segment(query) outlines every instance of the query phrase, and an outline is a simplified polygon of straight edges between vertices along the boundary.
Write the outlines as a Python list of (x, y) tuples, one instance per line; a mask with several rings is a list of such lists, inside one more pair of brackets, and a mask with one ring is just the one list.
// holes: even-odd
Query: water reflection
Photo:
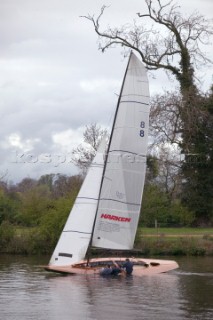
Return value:
[(179, 279), (180, 289), (182, 293), (183, 299), (183, 305), (186, 312), (187, 318), (192, 319), (212, 319), (213, 317), (213, 258), (209, 257), (203, 258), (183, 258), (184, 269), (179, 271)]
[[(185, 259), (180, 260), (181, 269), (171, 273), (152, 276), (118, 278), (104, 278), (97, 275), (87, 276), (61, 276), (46, 272), (35, 264), (39, 261), (19, 257), (14, 261), (11, 257), (7, 259), (0, 257), (0, 302), (1, 318), (5, 320), (23, 319), (32, 320), (36, 319), (43, 320), (69, 319), (78, 320), (111, 320), (120, 318), (124, 320), (129, 319), (137, 320), (156, 319), (162, 320), (169, 319), (175, 320), (196, 319), (209, 320), (213, 318), (213, 307), (212, 303), (213, 289), (212, 274), (206, 264), (202, 264), (199, 259), (194, 261)], [(212, 265), (213, 259), (206, 261)]]
[[(140, 278), (131, 277), (125, 278), (102, 278), (96, 275), (84, 277), (80, 276), (59, 277), (49, 278), (49, 284), (50, 293), (54, 293), (54, 299), (56, 303), (53, 308), (51, 318), (57, 317), (63, 309), (63, 319), (69, 319), (69, 315), (76, 319), (101, 319), (105, 320), (121, 318), (122, 319), (154, 319), (158, 314), (158, 319), (165, 319), (165, 315), (170, 319), (183, 319), (183, 313), (179, 308), (179, 304), (175, 305), (175, 310), (171, 310), (169, 306), (176, 304), (176, 301), (179, 301), (179, 293), (177, 287), (178, 277), (175, 275), (164, 275)], [(176, 309), (176, 314), (173, 313)]]

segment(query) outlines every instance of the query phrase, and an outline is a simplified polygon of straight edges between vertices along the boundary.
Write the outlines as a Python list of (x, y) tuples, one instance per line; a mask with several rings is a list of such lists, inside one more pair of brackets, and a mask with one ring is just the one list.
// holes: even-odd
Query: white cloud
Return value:
[(53, 134), (52, 138), (54, 145), (54, 149), (58, 149), (64, 152), (71, 152), (73, 148), (75, 148), (82, 142), (82, 138), (83, 132), (85, 128), (84, 127), (80, 127), (75, 130), (70, 129), (57, 133)]
[(35, 145), (39, 143), (40, 141), (41, 140), (37, 138), (33, 139), (22, 139), (20, 135), (17, 133), (11, 133), (11, 134), (2, 141), (1, 140), (0, 146), (4, 149), (11, 149), (11, 148), (23, 151), (23, 152), (27, 152), (34, 149)]
[(86, 92), (98, 92), (96, 91), (103, 92), (113, 88), (119, 88), (120, 82), (113, 79), (94, 79), (90, 81), (88, 80), (86, 80), (80, 81), (80, 87)]

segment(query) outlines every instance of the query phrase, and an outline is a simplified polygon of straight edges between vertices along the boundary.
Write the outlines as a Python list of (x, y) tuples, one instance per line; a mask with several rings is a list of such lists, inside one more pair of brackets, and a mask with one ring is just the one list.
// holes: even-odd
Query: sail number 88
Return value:
[(145, 128), (145, 123), (146, 122), (142, 121), (140, 123), (140, 128), (141, 128), (139, 133), (140, 135), (140, 137), (144, 137), (145, 133), (143, 129)]

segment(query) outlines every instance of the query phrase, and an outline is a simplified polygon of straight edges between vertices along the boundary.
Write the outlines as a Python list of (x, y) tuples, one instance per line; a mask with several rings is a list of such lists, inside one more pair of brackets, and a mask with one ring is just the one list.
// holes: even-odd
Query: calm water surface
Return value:
[(170, 273), (152, 276), (119, 278), (103, 278), (97, 275), (87, 276), (64, 276), (48, 273), (38, 266), (41, 264), (46, 264), (48, 259), (40, 258), (27, 258), (2, 255), (0, 259), (0, 318), (4, 320), (34, 319), (43, 320), (110, 320), (118, 319), (145, 320), (183, 320), (187, 319), (198, 320), (213, 320), (213, 257), (207, 258), (176, 258), (181, 268)]

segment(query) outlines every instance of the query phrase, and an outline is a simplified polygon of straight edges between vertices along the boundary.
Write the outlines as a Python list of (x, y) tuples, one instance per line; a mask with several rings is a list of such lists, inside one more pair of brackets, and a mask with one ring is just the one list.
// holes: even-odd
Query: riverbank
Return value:
[[(213, 228), (138, 228), (134, 249), (128, 252), (129, 255), (156, 256), (213, 256)], [(5, 239), (1, 239), (0, 253), (33, 255), (36, 254), (44, 254), (51, 255), (54, 248), (54, 246), (49, 244), (48, 241), (41, 236), (37, 228), (15, 228), (10, 233), (6, 233)], [(102, 250), (98, 249), (92, 250), (93, 255), (104, 254)], [(112, 254), (109, 251), (105, 252), (107, 254)]]
[(135, 244), (135, 248), (140, 251), (144, 255), (178, 255), (201, 256), (213, 256), (213, 228), (142, 228), (138, 230)]

